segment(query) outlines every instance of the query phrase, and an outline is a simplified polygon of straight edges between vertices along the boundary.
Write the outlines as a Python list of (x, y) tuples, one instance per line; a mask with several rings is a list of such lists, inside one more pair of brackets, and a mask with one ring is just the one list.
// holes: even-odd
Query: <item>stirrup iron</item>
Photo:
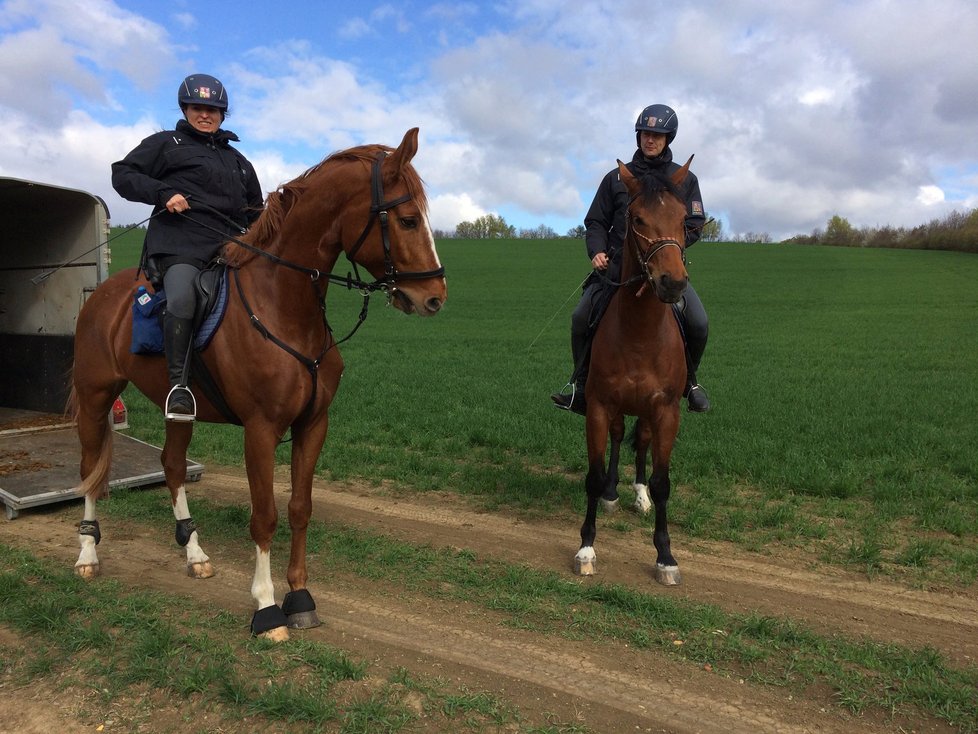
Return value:
[[(177, 422), (194, 422), (196, 418), (196, 411), (197, 407), (195, 398), (189, 387), (182, 385), (175, 385), (170, 390), (167, 395), (165, 402), (165, 420)], [(178, 413), (170, 411), (170, 405), (171, 399), (176, 391), (185, 392), (190, 398), (192, 409), (192, 413)]]

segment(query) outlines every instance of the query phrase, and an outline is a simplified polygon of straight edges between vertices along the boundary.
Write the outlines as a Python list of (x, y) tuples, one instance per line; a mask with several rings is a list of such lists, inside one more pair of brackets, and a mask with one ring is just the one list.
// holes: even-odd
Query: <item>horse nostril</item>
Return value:
[(433, 314), (438, 312), (442, 305), (442, 300), (437, 297), (429, 297), (425, 302), (425, 306), (428, 312)]

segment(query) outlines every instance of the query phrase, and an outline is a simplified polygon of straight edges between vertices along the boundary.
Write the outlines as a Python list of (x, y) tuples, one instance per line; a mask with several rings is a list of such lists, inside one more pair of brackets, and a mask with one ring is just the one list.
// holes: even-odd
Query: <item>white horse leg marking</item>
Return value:
[[(209, 558), (203, 551), (199, 544), (198, 534), (195, 529), (191, 534), (186, 547), (188, 575), (198, 578), (206, 578), (213, 575), (213, 571), (209, 562)], [(177, 499), (173, 506), (173, 513), (177, 521), (184, 520), (191, 517), (187, 501), (185, 487), (181, 486), (178, 490)]]
[(262, 551), (256, 544), (256, 565), (251, 592), (257, 604), (257, 609), (261, 609), (275, 605), (274, 592), (274, 587), (271, 575), (270, 564), (270, 551)]
[(647, 485), (635, 483), (633, 487), (636, 493), (636, 497), (634, 505), (635, 510), (640, 514), (645, 515), (649, 512), (652, 506)]
[[(76, 574), (84, 578), (91, 578), (99, 574), (99, 562), (96, 551), (96, 544), (94, 536), (78, 534), (81, 549), (79, 557), (75, 565)], [(95, 505), (95, 500), (86, 495), (83, 521), (92, 521), (96, 520)]]

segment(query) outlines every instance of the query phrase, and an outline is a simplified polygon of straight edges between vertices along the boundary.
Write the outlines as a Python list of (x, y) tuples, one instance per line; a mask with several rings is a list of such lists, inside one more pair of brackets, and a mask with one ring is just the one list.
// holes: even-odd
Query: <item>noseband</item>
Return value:
[(648, 268), (650, 260), (659, 252), (668, 247), (676, 247), (680, 252), (683, 261), (685, 264), (685, 251), (676, 239), (667, 237), (653, 238), (647, 237), (636, 230), (632, 229), (634, 235), (648, 243), (648, 249), (643, 250), (638, 247), (636, 254), (640, 265), (648, 274)]
[(385, 202), (381, 169), (382, 163), (388, 153), (380, 150), (372, 165), (371, 187), (372, 199), (369, 218), (359, 237), (347, 254), (347, 258), (352, 263), (357, 282), (362, 283), (354, 257), (359, 251), (373, 227), (374, 223), (379, 221), (384, 255), (384, 276), (375, 280), (373, 284), (365, 284), (365, 290), (384, 290), (390, 297), (395, 289), (395, 280), (417, 280), (443, 276), (445, 272), (444, 267), (428, 271), (398, 271), (395, 267), (392, 256), (389, 229), (389, 210), (412, 199), (410, 193)]

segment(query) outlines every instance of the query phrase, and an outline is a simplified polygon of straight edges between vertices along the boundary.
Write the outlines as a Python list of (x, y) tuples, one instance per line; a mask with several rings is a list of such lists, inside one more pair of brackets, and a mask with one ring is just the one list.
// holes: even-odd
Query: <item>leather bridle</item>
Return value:
[[(346, 256), (353, 267), (356, 281), (349, 279), (340, 282), (355, 282), (358, 288), (369, 290), (383, 290), (391, 297), (395, 289), (395, 282), (399, 280), (417, 280), (443, 276), (445, 272), (444, 266), (428, 271), (397, 271), (393, 261), (389, 231), (389, 211), (412, 199), (411, 194), (406, 194), (384, 202), (384, 194), (381, 169), (383, 161), (388, 154), (384, 151), (380, 151), (372, 163), (371, 188), (372, 200), (369, 219), (357, 240)], [(359, 251), (376, 222), (379, 222), (384, 256), (384, 276), (368, 284), (362, 280), (354, 257)]]

